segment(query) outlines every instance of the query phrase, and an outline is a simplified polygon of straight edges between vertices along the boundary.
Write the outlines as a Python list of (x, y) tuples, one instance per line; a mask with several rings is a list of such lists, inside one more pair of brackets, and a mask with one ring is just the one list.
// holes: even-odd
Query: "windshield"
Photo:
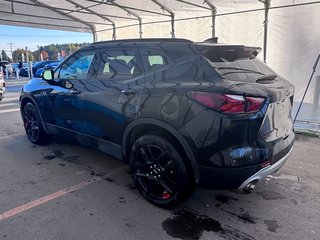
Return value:
[(277, 74), (274, 71), (258, 59), (255, 58), (258, 53), (259, 48), (255, 48), (240, 46), (217, 46), (215, 47), (208, 47), (202, 50), (202, 52), (211, 65), (215, 68), (215, 70), (227, 79), (232, 81), (251, 82), (256, 82), (257, 79), (265, 75)]

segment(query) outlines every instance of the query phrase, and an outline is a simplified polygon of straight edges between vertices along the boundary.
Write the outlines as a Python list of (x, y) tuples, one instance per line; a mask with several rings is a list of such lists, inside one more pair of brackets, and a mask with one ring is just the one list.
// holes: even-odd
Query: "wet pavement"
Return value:
[(198, 239), (319, 239), (320, 231), (320, 139), (298, 135), (293, 152), (284, 168), (258, 185), (255, 192), (251, 194), (241, 194), (229, 191), (214, 191), (199, 189), (182, 205), (174, 209), (166, 210), (153, 206), (143, 199), (133, 185), (128, 166), (99, 151), (82, 146), (71, 140), (57, 135), (48, 146), (37, 146), (30, 143), (25, 135), (18, 109), (18, 86), (8, 90), (5, 98), (0, 104), (0, 239), (20, 240), (49, 239)]

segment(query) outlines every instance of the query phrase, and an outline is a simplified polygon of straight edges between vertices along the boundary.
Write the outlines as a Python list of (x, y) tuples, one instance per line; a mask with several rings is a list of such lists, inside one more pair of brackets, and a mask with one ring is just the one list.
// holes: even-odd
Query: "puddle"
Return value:
[[(243, 221), (245, 223), (256, 224), (259, 219), (260, 218), (252, 217), (249, 213), (249, 212), (237, 214), (235, 213), (221, 208), (221, 210), (233, 216), (235, 216), (239, 219)], [(240, 209), (242, 212), (243, 210), (242, 208), (242, 210)]]
[(297, 201), (294, 199), (289, 200), (295, 205), (297, 205)]
[(124, 197), (119, 197), (119, 203), (124, 203), (125, 205), (126, 201), (124, 199)]
[(54, 155), (47, 155), (42, 158), (45, 160), (52, 160), (57, 157)]
[(224, 195), (220, 195), (222, 194), (218, 195), (214, 198), (219, 202), (225, 204), (227, 204), (231, 202), (232, 201), (238, 201), (238, 199), (230, 196)]
[(264, 220), (264, 222), (267, 226), (267, 230), (271, 232), (277, 232), (277, 230), (280, 226), (278, 225), (277, 221), (273, 220)]
[(270, 191), (259, 191), (258, 193), (258, 191), (255, 193), (261, 196), (266, 200), (284, 199), (286, 198), (280, 194), (276, 192)]
[(248, 214), (246, 213), (241, 214), (237, 215), (237, 217), (247, 223), (256, 224), (255, 220)]
[(133, 183), (129, 183), (131, 184), (127, 184), (126, 187), (127, 187), (131, 190), (135, 190), (136, 188), (135, 184)]
[(205, 215), (201, 215), (195, 211), (187, 209), (181, 209), (173, 212), (173, 216), (164, 220), (162, 224), (162, 228), (172, 237), (186, 240), (189, 239), (193, 239), (197, 240), (201, 238), (203, 231), (214, 232), (220, 237), (224, 239), (251, 240), (255, 238), (245, 233), (231, 227), (227, 226), (223, 228), (220, 222), (216, 220)]
[(106, 177), (105, 180), (109, 182), (114, 182), (115, 180), (109, 177)]
[(54, 159), (57, 158), (61, 159), (61, 160), (75, 164), (79, 164), (79, 160), (80, 156), (67, 156), (60, 150), (54, 150), (56, 149), (52, 150), (52, 153), (54, 154), (47, 155), (43, 157), (44, 160), (48, 160), (49, 161)]
[(202, 215), (186, 210), (180, 210), (174, 213), (174, 217), (166, 219), (162, 224), (163, 229), (167, 232), (167, 234), (175, 238), (186, 239), (199, 239), (202, 235), (203, 231), (209, 231), (218, 232), (223, 230), (220, 223), (216, 220), (210, 218), (206, 216)]

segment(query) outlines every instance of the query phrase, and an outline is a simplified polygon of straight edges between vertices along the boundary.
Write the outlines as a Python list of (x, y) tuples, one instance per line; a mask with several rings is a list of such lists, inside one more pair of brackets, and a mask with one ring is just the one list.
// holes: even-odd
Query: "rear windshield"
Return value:
[(260, 49), (256, 48), (240, 46), (217, 46), (203, 47), (203, 46), (199, 49), (209, 62), (215, 69), (219, 73), (227, 79), (232, 81), (249, 82), (256, 82), (257, 79), (265, 75), (276, 74), (274, 71), (261, 61), (255, 58), (258, 53)]

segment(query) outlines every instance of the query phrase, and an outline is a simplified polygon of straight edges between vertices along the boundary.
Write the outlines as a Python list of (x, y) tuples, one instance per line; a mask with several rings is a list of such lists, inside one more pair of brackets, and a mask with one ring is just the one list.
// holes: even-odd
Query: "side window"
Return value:
[(151, 69), (156, 69), (161, 67), (165, 65), (165, 61), (163, 57), (160, 55), (152, 55), (148, 56), (148, 62)]
[(149, 50), (142, 50), (142, 59), (146, 68), (149, 71), (153, 71), (161, 68), (169, 64), (166, 58), (160, 51), (151, 49), (147, 49)]
[(141, 74), (142, 72), (137, 63), (137, 57), (134, 50), (107, 50), (102, 52), (102, 58), (98, 70), (97, 79), (104, 80), (124, 80), (132, 78)]
[(81, 52), (77, 53), (65, 62), (55, 74), (55, 75), (59, 75), (57, 77), (61, 79), (86, 79), (92, 61), (94, 57), (94, 53), (92, 52)]

